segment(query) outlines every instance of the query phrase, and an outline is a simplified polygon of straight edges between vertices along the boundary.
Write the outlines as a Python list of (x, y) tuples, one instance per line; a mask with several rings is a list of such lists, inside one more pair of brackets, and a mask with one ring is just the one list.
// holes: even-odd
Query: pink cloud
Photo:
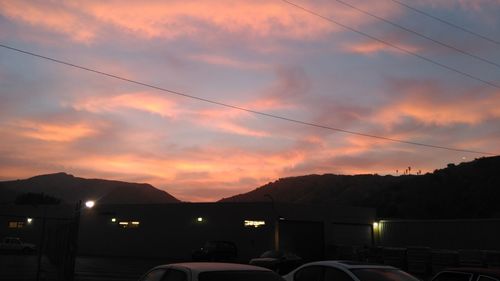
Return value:
[(105, 112), (117, 112), (123, 109), (132, 109), (146, 112), (164, 117), (173, 118), (179, 113), (175, 102), (171, 99), (164, 95), (145, 92), (138, 92), (136, 93), (129, 93), (107, 97), (103, 97), (95, 96), (79, 100), (68, 106), (70, 106), (79, 111), (83, 110), (94, 113)]
[(88, 43), (94, 39), (96, 30), (94, 26), (83, 20), (81, 15), (76, 11), (69, 8), (66, 4), (60, 5), (52, 2), (14, 1), (4, 0), (0, 2), (0, 13), (10, 19), (28, 24), (34, 27), (40, 27), (55, 32), (66, 35), (78, 42)]
[(270, 64), (252, 62), (244, 61), (234, 59), (226, 56), (218, 55), (200, 54), (198, 55), (193, 55), (189, 56), (190, 59), (197, 62), (201, 62), (213, 65), (217, 65), (224, 66), (231, 68), (242, 69), (263, 70), (272, 68)]
[(22, 120), (22, 121), (15, 122), (11, 125), (17, 128), (19, 134), (25, 137), (51, 142), (72, 142), (76, 140), (94, 135), (96, 131), (91, 125), (83, 123), (73, 124), (54, 124), (37, 121)]
[[(343, 50), (347, 52), (365, 55), (371, 55), (376, 54), (382, 52), (388, 52), (401, 54), (406, 55), (407, 53), (392, 47), (386, 44), (379, 42), (371, 40), (372, 41), (368, 41), (357, 43), (347, 43), (343, 45)], [(402, 43), (389, 41), (390, 43), (410, 52), (417, 53), (419, 52), (420, 48), (412, 45)]]
[(382, 107), (374, 117), (374, 120), (383, 120), (385, 124), (394, 124), (406, 117), (410, 117), (423, 123), (444, 126), (460, 123), (472, 125), (476, 125), (489, 119), (496, 119), (500, 118), (500, 93), (478, 93), (475, 89), (463, 90), (459, 90), (453, 94), (449, 94), (450, 89), (445, 89), (429, 81), (402, 83), (394, 89), (400, 92), (400, 96), (386, 106)]
[[(0, 1), (0, 12), (12, 20), (66, 35), (78, 42), (92, 42), (99, 38), (104, 27), (113, 27), (125, 34), (131, 34), (143, 38), (157, 38), (172, 39), (184, 37), (209, 39), (222, 33), (233, 36), (237, 35), (255, 38), (261, 37), (302, 39), (318, 39), (327, 34), (341, 30), (336, 26), (280, 1), (272, 2), (262, 0), (246, 2), (236, 2), (227, 0), (207, 1), (150, 1), (146, 3), (130, 1), (76, 1), (54, 4), (44, 2), (22, 1), (4, 1)], [(308, 5), (310, 9), (321, 12), (343, 21), (347, 24), (357, 25), (366, 24), (372, 20), (347, 9), (342, 9), (330, 2), (319, 1)], [(362, 3), (361, 6), (369, 6), (373, 11), (383, 15), (399, 13), (400, 8), (386, 3), (377, 3), (377, 5)]]

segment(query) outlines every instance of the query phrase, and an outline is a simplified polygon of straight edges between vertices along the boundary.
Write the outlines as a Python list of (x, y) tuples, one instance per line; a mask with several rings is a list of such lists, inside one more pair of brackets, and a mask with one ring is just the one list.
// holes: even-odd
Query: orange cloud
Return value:
[(271, 67), (269, 64), (244, 61), (233, 59), (226, 56), (214, 55), (203, 54), (199, 55), (192, 55), (188, 57), (194, 61), (206, 63), (208, 64), (224, 66), (232, 68), (241, 69), (252, 69), (257, 70), (266, 69), (270, 69)]
[[(402, 51), (387, 45), (380, 42), (375, 41), (367, 41), (359, 43), (351, 43), (343, 45), (343, 50), (347, 52), (366, 55), (371, 55), (382, 52), (390, 52), (402, 54), (407, 54)], [(410, 52), (417, 52), (420, 50), (418, 47), (391, 41), (389, 42)]]
[(66, 4), (42, 1), (43, 2), (25, 1), (14, 1), (4, 0), (0, 2), (0, 13), (6, 17), (16, 21), (24, 22), (35, 27), (41, 27), (48, 30), (66, 35), (78, 42), (89, 42), (93, 40), (95, 36), (95, 27), (82, 19), (81, 15), (77, 11), (69, 9)]
[(374, 118), (374, 120), (382, 120), (387, 124), (395, 124), (406, 117), (410, 117), (427, 124), (434, 124), (440, 126), (445, 126), (458, 123), (476, 125), (486, 120), (491, 119), (500, 118), (500, 94), (483, 96), (472, 94), (449, 96), (444, 98), (436, 96), (434, 92), (424, 88), (415, 89), (404, 97), (381, 109)]
[[(260, 37), (304, 39), (316, 39), (341, 29), (333, 24), (279, 1), (273, 2), (261, 0), (247, 1), (216, 0), (212, 1), (150, 1), (146, 2), (124, 1), (76, 1), (56, 3), (25, 1), (12, 1), (2, 0), (0, 4), (0, 12), (12, 20), (64, 34), (78, 42), (91, 42), (98, 38), (105, 27), (113, 27), (126, 34), (132, 34), (144, 38), (159, 38), (172, 39), (182, 37), (209, 39), (218, 36), (222, 33), (233, 36), (237, 34), (253, 37)], [(372, 20), (349, 9), (342, 8), (334, 3), (322, 1), (308, 4), (309, 8), (348, 24), (355, 25), (366, 24)], [(382, 15), (393, 15), (399, 12), (399, 7), (385, 3), (362, 3), (361, 6), (369, 6), (372, 11)]]
[(62, 125), (46, 123), (35, 121), (20, 121), (13, 124), (19, 131), (18, 133), (25, 137), (32, 138), (44, 141), (55, 142), (70, 142), (86, 137), (93, 135), (96, 131), (94, 128), (87, 124), (82, 123), (80, 124), (66, 124)]
[(159, 115), (159, 116), (171, 118), (175, 117), (178, 112), (176, 105), (172, 100), (165, 96), (161, 96), (161, 94), (153, 94), (146, 92), (140, 92), (136, 93), (131, 93), (108, 97), (92, 97), (74, 102), (75, 104), (69, 105), (79, 111), (83, 110), (95, 113), (104, 112), (115, 112), (124, 109), (133, 109)]

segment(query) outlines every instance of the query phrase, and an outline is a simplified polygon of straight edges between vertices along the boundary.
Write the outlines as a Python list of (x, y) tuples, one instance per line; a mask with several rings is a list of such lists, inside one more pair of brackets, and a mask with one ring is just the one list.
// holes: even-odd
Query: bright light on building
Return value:
[(199, 222), (203, 222), (203, 218), (202, 217), (198, 217), (197, 220)]
[(31, 218), (27, 218), (26, 220), (28, 224), (31, 224), (33, 221), (33, 219)]
[(247, 227), (253, 227), (257, 228), (265, 225), (266, 224), (265, 221), (257, 221), (249, 220), (245, 220), (244, 222), (244, 226)]
[(140, 222), (138, 221), (121, 221), (117, 224), (122, 228), (138, 228), (140, 224)]
[(95, 201), (91, 200), (89, 200), (85, 202), (85, 206), (88, 208), (91, 208), (95, 206)]
[(379, 225), (378, 222), (374, 222), (373, 225), (373, 226), (374, 229), (378, 228)]
[(112, 218), (111, 221), (112, 222), (114, 223), (118, 220), (116, 218)]

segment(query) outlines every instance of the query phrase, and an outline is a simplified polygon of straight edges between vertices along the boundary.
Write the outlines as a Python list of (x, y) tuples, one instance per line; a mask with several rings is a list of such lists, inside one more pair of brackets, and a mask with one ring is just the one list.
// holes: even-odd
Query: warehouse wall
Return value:
[(383, 246), (405, 247), (412, 246), (422, 246), (440, 249), (472, 249), (495, 250), (500, 250), (500, 239), (498, 239), (500, 232), (500, 219), (477, 219), (475, 220), (467, 219), (461, 220), (386, 220), (380, 221), (377, 233), (377, 241), (378, 245)]

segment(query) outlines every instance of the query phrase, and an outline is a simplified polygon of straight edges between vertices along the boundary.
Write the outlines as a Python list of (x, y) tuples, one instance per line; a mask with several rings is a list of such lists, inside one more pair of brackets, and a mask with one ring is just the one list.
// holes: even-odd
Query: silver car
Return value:
[(156, 267), (147, 272), (144, 276), (139, 279), (141, 281), (283, 281), (282, 277), (268, 269), (249, 265), (225, 263), (210, 263), (182, 263), (162, 265)]
[(390, 266), (378, 265), (373, 265), (364, 263), (349, 261), (319, 261), (305, 264), (286, 275), (284, 277), (286, 281), (396, 281), (420, 281), (417, 278), (399, 269)]

